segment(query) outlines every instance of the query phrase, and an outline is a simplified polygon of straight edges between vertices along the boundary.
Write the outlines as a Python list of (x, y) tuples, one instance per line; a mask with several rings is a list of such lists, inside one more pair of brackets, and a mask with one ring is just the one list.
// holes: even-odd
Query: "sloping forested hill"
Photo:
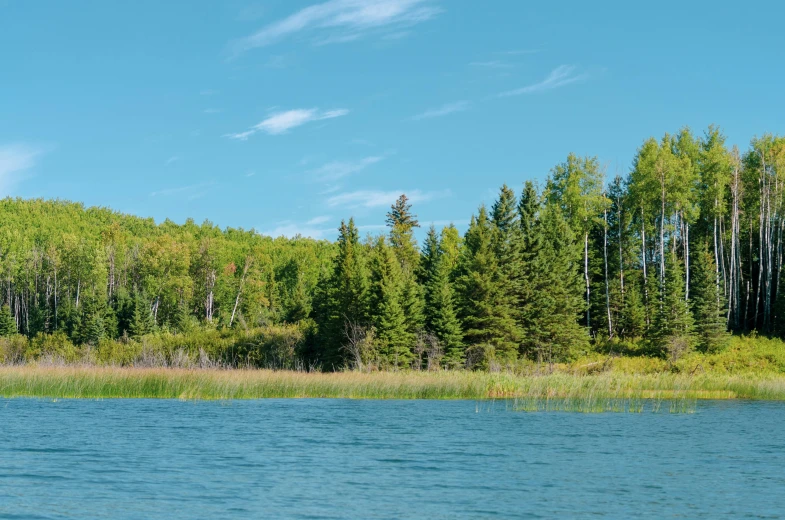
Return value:
[(328, 266), (335, 247), (331, 243), (304, 238), (289, 239), (264, 237), (255, 232), (238, 229), (221, 230), (209, 222), (198, 225), (189, 220), (183, 226), (166, 221), (157, 226), (152, 220), (122, 214), (103, 208), (86, 208), (81, 204), (64, 201), (6, 199), (0, 202), (0, 270), (3, 304), (10, 308), (18, 331), (32, 337), (40, 333), (65, 332), (76, 343), (96, 342), (104, 338), (117, 338), (125, 334), (140, 335), (160, 329), (176, 331), (204, 321), (219, 327), (251, 327), (290, 320), (297, 314), (307, 313), (307, 302), (298, 299), (298, 295), (310, 294)]
[(223, 362), (336, 367), (499, 367), (525, 360), (563, 361), (597, 350), (677, 359), (690, 351), (719, 352), (728, 344), (729, 332), (785, 335), (785, 290), (781, 289), (785, 219), (785, 138), (769, 135), (753, 139), (747, 151), (727, 146), (720, 130), (712, 126), (700, 137), (687, 129), (642, 143), (627, 175), (608, 178), (598, 158), (570, 156), (552, 169), (543, 186), (525, 180), (519, 193), (505, 185), (491, 208), (479, 207), (463, 237), (454, 226), (429, 230), (422, 245), (414, 239), (418, 222), (404, 194), (389, 210), (386, 235), (361, 237), (352, 219), (342, 222), (336, 242), (265, 237), (244, 229), (220, 229), (210, 223), (162, 223), (63, 201), (7, 199), (0, 201), (0, 337), (18, 334), (15, 360), (68, 350), (70, 357), (93, 356), (113, 362), (135, 363), (152, 348), (170, 364), (176, 352), (213, 357)]

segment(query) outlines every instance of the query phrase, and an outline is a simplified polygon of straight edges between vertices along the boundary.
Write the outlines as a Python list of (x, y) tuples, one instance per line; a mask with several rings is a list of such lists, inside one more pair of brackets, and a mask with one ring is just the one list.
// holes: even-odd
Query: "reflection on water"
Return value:
[(785, 508), (785, 403), (700, 402), (687, 414), (653, 413), (519, 413), (508, 403), (424, 401), (282, 400), (203, 402), (144, 400), (12, 400), (0, 400), (0, 518), (368, 518), (476, 518), (583, 517), (589, 515), (707, 518), (781, 515)]

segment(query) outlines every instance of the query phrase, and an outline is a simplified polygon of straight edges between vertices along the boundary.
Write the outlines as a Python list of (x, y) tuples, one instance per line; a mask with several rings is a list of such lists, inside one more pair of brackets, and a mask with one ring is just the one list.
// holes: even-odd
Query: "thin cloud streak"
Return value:
[(437, 108), (428, 110), (420, 114), (413, 116), (412, 118), (414, 121), (441, 117), (458, 112), (468, 110), (470, 103), (464, 100), (447, 104)]
[(371, 156), (355, 161), (335, 161), (324, 165), (318, 168), (308, 172), (315, 176), (317, 180), (326, 181), (334, 181), (353, 174), (358, 173), (370, 166), (383, 160), (383, 156)]
[(9, 190), (21, 180), (24, 178), (26, 171), (34, 167), (38, 156), (44, 153), (42, 149), (23, 144), (11, 144), (9, 145), (0, 146), (0, 195), (7, 195)]
[(393, 190), (389, 191), (375, 190), (356, 190), (358, 191), (348, 192), (333, 196), (326, 200), (327, 206), (334, 207), (338, 206), (350, 208), (374, 208), (384, 206), (392, 205), (401, 194), (405, 193), (411, 203), (426, 202), (438, 198), (447, 197), (452, 193), (448, 190), (424, 192), (420, 190)]
[(205, 182), (207, 183), (202, 183), (191, 185), (154, 191), (149, 194), (150, 197), (184, 195), (187, 200), (191, 200), (203, 196), (208, 192), (203, 189), (216, 185), (216, 182)]
[(325, 111), (320, 111), (317, 109), (314, 108), (310, 109), (298, 109), (275, 113), (266, 119), (255, 125), (250, 129), (243, 132), (226, 134), (224, 136), (233, 139), (245, 141), (251, 136), (260, 131), (267, 133), (269, 135), (278, 135), (286, 133), (292, 129), (313, 121), (326, 120), (344, 116), (348, 114), (350, 110), (344, 109), (336, 109)]
[(497, 97), (505, 97), (514, 96), (539, 92), (556, 89), (574, 83), (586, 80), (589, 74), (574, 74), (577, 67), (570, 65), (561, 65), (552, 71), (543, 81), (524, 87), (500, 93)]
[(317, 32), (316, 44), (321, 45), (353, 41), (361, 38), (371, 31), (386, 30), (398, 33), (403, 28), (418, 24), (428, 20), (440, 13), (441, 9), (434, 6), (434, 0), (331, 0), (326, 2), (309, 6), (279, 21), (269, 24), (250, 36), (235, 41), (230, 44), (231, 52), (236, 56), (251, 49), (268, 46), (300, 33)]

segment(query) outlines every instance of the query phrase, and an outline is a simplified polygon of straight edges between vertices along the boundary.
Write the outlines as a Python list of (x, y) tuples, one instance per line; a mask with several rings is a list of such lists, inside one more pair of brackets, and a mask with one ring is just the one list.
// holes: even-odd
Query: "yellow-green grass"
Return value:
[(53, 367), (28, 365), (0, 367), (0, 397), (222, 399), (293, 398), (410, 399), (511, 399), (515, 407), (523, 409), (573, 409), (581, 411), (613, 410), (617, 408), (634, 409), (645, 402), (684, 402), (702, 399), (754, 399), (785, 400), (785, 377), (773, 375), (669, 374), (629, 374), (608, 372), (592, 375), (557, 374), (524, 376), (502, 373), (493, 374), (463, 371), (421, 372), (359, 372), (315, 373), (261, 370), (224, 370), (153, 368), (77, 367)]

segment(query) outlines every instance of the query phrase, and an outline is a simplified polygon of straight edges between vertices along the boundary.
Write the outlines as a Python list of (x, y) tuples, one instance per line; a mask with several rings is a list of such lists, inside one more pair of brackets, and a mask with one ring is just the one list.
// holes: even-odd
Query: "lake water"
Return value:
[(278, 400), (215, 402), (190, 402), (155, 400), (52, 400), (0, 399), (0, 518), (109, 519), (179, 518), (540, 518), (601, 516), (615, 518), (646, 517), (717, 518), (770, 517), (785, 515), (785, 404), (754, 402), (700, 402), (695, 413), (591, 414), (514, 412), (497, 403), (426, 401)]

